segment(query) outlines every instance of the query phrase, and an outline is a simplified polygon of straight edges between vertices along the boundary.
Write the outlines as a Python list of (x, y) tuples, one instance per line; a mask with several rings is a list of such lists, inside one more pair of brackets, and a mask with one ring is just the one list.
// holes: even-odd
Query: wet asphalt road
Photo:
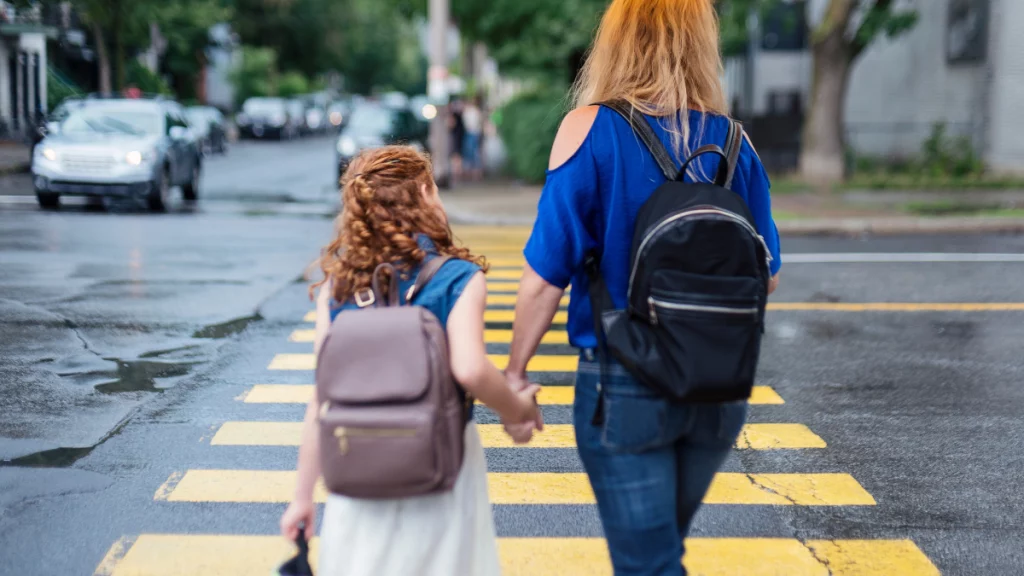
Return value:
[[(310, 382), (310, 372), (267, 373), (267, 363), (279, 352), (307, 352), (310, 345), (286, 341), (310, 306), (301, 275), (329, 235), (333, 171), (330, 141), (321, 139), (282, 144), (246, 143), (207, 163), (203, 201), (196, 207), (179, 206), (168, 215), (69, 208), (57, 213), (40, 212), (30, 205), (0, 204), (0, 465), (0, 575), (92, 574), (113, 543), (123, 536), (144, 533), (273, 534), (282, 504), (154, 503), (154, 493), (174, 471), (203, 468), (285, 470), (294, 466), (295, 448), (210, 446), (209, 439), (224, 421), (254, 419), (252, 407), (237, 400), (255, 384)], [(1017, 485), (1024, 472), (1024, 368), (1024, 312), (794, 312), (772, 312), (758, 383), (773, 387), (787, 402), (781, 407), (752, 406), (750, 422), (799, 421), (828, 442), (827, 450), (734, 451), (724, 471), (850, 472), (878, 503), (874, 506), (705, 506), (697, 519), (694, 536), (831, 538), (854, 539), (910, 538), (944, 574), (1011, 575), (1024, 573), (1024, 499)], [(785, 266), (777, 302), (1023, 302), (1024, 262), (792, 263)], [(795, 238), (784, 241), (786, 253), (916, 252), (1024, 253), (1024, 238), (1015, 235), (857, 239)], [(500, 536), (600, 536), (600, 525), (591, 506), (500, 506), (494, 513)], [(493, 449), (488, 454), (491, 472), (582, 471), (574, 451), (561, 449)], [(262, 406), (255, 420), (299, 421), (302, 405)], [(548, 423), (570, 423), (568, 407), (545, 407)], [(565, 375), (551, 382), (569, 384)]]

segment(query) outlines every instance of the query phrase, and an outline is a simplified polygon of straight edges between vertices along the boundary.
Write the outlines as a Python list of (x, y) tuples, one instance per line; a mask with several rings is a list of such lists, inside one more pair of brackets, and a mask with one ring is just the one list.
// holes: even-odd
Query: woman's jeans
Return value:
[[(608, 381), (602, 383), (600, 367), (592, 350), (583, 350), (576, 382), (574, 420), (578, 450), (594, 491), (616, 575), (678, 576), (687, 574), (680, 561), (684, 553), (683, 540), (715, 474), (728, 455), (745, 421), (747, 410), (746, 402), (715, 404), (679, 404), (663, 399), (641, 385), (617, 363), (609, 362)], [(603, 423), (594, 425), (593, 418), (603, 391)]]

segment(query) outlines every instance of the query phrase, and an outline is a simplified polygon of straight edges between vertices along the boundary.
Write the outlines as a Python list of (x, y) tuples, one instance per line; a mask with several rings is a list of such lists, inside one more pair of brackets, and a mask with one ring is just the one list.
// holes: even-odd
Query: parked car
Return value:
[(348, 119), (350, 109), (350, 105), (343, 101), (339, 100), (331, 103), (328, 107), (327, 111), (329, 126), (335, 130), (340, 130)]
[(296, 113), (293, 101), (272, 97), (255, 97), (247, 100), (243, 103), (242, 110), (236, 117), (236, 122), (241, 136), (255, 138), (276, 138), (282, 140), (292, 139), (300, 135), (302, 123), (302, 113)]
[(144, 199), (152, 211), (166, 210), (172, 186), (181, 186), (184, 199), (193, 201), (198, 198), (202, 162), (199, 144), (190, 129), (182, 106), (175, 102), (159, 99), (98, 99), (81, 101), (69, 107), (63, 121), (51, 123), (48, 134), (35, 148), (32, 161), (33, 182), (39, 205), (45, 208), (57, 208), (61, 196), (119, 197)]
[(304, 119), (305, 129), (307, 134), (323, 134), (328, 130), (329, 124), (326, 108), (313, 101), (305, 101)]
[(204, 153), (226, 153), (228, 140), (225, 116), (217, 108), (210, 106), (193, 106), (186, 109), (186, 113), (191, 127), (200, 144)]
[(356, 106), (351, 113), (351, 118), (340, 133), (336, 143), (336, 157), (337, 175), (339, 180), (351, 160), (362, 150), (392, 144), (407, 144), (426, 151), (426, 134), (421, 124), (407, 107), (391, 107), (375, 103), (366, 102)]

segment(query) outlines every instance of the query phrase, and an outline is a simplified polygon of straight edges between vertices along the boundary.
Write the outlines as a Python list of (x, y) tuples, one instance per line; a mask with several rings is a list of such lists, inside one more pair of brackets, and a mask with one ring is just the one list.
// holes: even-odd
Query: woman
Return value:
[[(614, 0), (605, 14), (574, 91), (576, 109), (565, 118), (556, 137), (534, 228), (524, 252), (527, 263), (519, 291), (508, 372), (511, 379), (525, 381), (525, 367), (551, 322), (567, 284), (573, 284), (567, 328), (572, 345), (582, 349), (576, 383), (574, 418), (579, 454), (592, 484), (616, 574), (682, 575), (683, 540), (702, 499), (745, 421), (746, 402), (696, 405), (671, 402), (645, 388), (620, 365), (611, 360), (606, 382), (601, 382), (584, 259), (593, 249), (602, 254), (601, 271), (616, 308), (625, 308), (633, 227), (639, 208), (666, 179), (655, 161), (625, 120), (610, 109), (592, 104), (625, 99), (644, 115), (668, 150), (675, 152), (677, 166), (692, 151), (705, 144), (725, 145), (729, 123), (721, 79), (718, 23), (712, 0)], [(776, 289), (780, 243), (770, 210), (768, 177), (748, 140), (743, 143), (732, 189), (745, 200), (774, 258), (769, 291)], [(718, 160), (705, 154), (687, 177), (688, 182), (716, 172)], [(600, 390), (606, 395), (603, 418), (594, 419)], [(529, 437), (529, 425), (510, 429), (520, 440)]]
[[(400, 294), (406, 294), (423, 262), (442, 254), (453, 257), (416, 296), (414, 303), (431, 311), (447, 329), (451, 373), (465, 391), (495, 411), (508, 424), (536, 420), (535, 385), (514, 393), (501, 372), (488, 360), (483, 336), (486, 289), (484, 260), (454, 245), (428, 160), (410, 147), (389, 146), (364, 153), (353, 161), (342, 181), (344, 208), (337, 237), (328, 245), (320, 264), (326, 278), (318, 284), (315, 352), (319, 350), (333, 318), (354, 308), (353, 295), (370, 286), (372, 272), (380, 263), (393, 263), (399, 271)], [(497, 575), (500, 571), (488, 494), (484, 453), (475, 423), (471, 422), (465, 428), (465, 456), (454, 490), (445, 493), (393, 500), (361, 500), (332, 494), (328, 496), (321, 533), (319, 574), (324, 576)], [(312, 537), (315, 523), (314, 486), (320, 475), (317, 417), (318, 400), (314, 396), (307, 408), (298, 465), (298, 484), (294, 499), (280, 521), (283, 536), (293, 541), (304, 523), (305, 536)]]

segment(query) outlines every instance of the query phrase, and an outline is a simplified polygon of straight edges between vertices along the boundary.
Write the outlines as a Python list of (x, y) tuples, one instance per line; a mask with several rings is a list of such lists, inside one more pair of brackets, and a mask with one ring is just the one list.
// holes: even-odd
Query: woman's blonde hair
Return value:
[(358, 292), (370, 287), (373, 273), (381, 263), (393, 263), (403, 274), (421, 263), (427, 255), (417, 241), (418, 234), (430, 239), (438, 253), (478, 263), (486, 272), (487, 264), (483, 258), (473, 256), (468, 249), (455, 245), (452, 232), (440, 207), (431, 203), (424, 197), (423, 188), (434, 186), (431, 164), (425, 156), (408, 146), (386, 146), (361, 153), (350, 164), (341, 180), (343, 210), (338, 219), (337, 235), (325, 249), (318, 263), (325, 277), (311, 286), (310, 291), (329, 282), (335, 302), (346, 302)]
[(574, 106), (579, 107), (611, 100), (627, 100), (640, 112), (661, 118), (662, 125), (670, 132), (675, 153), (680, 160), (688, 154), (689, 126), (686, 110), (727, 115), (728, 108), (721, 80), (723, 69), (720, 47), (718, 18), (712, 0), (614, 0), (603, 16), (593, 44), (572, 92)]

